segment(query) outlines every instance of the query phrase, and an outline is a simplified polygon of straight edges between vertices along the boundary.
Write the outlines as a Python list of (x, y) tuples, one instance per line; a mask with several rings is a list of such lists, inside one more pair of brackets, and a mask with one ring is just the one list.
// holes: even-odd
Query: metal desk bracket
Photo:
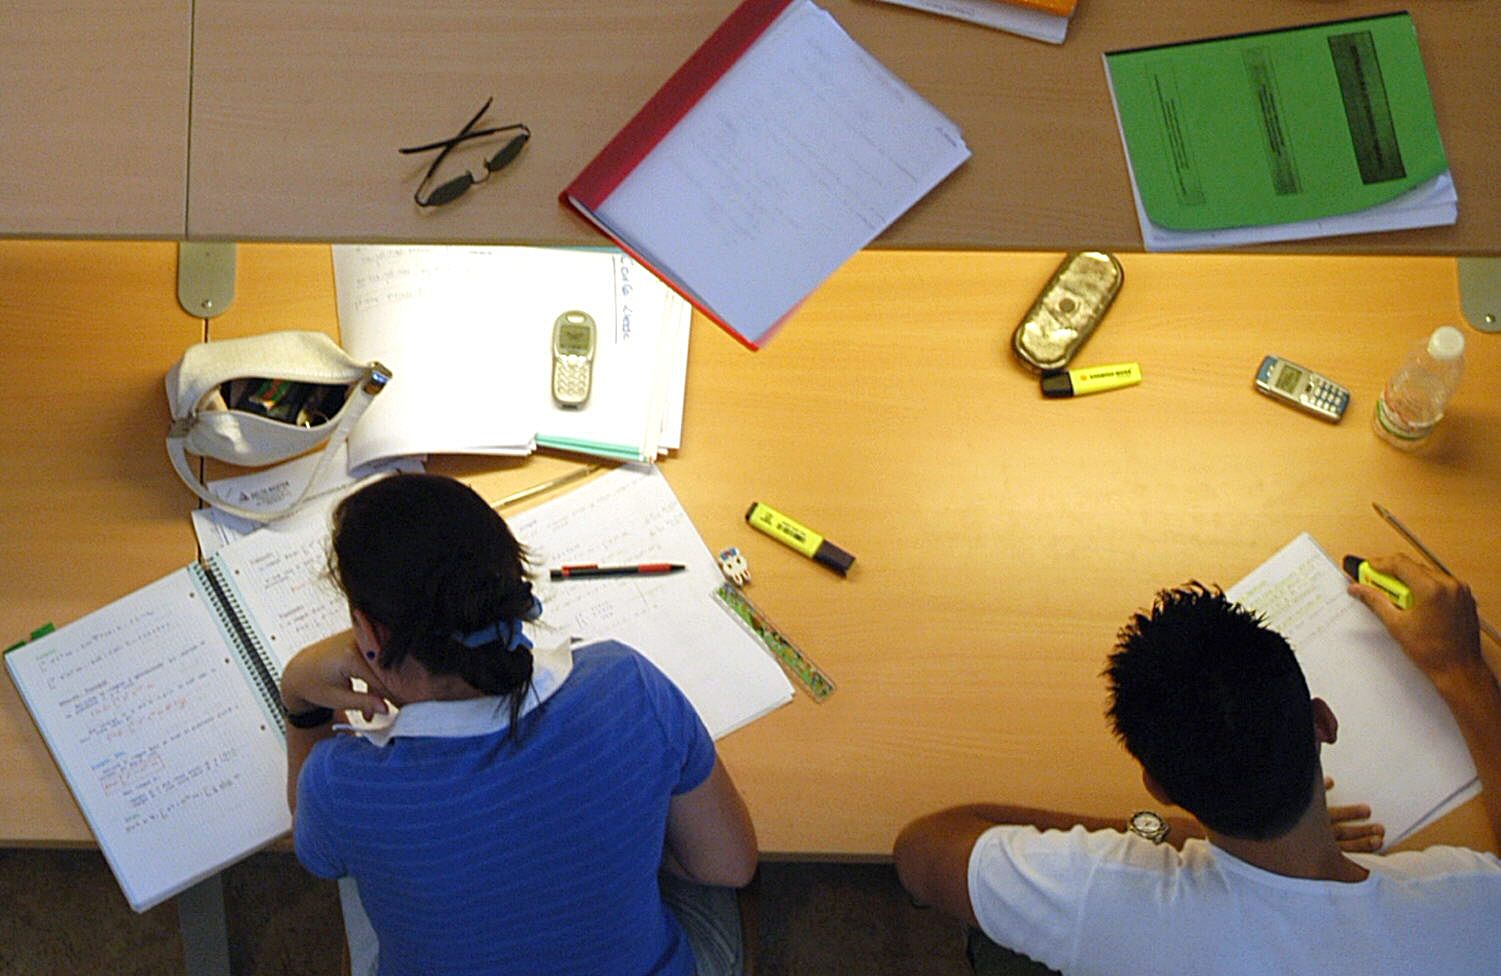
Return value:
[(1461, 310), (1469, 324), (1479, 331), (1492, 333), (1501, 332), (1501, 257), (1458, 257), (1457, 262)]
[(222, 874), (217, 873), (176, 895), (184, 958), (184, 972), (190, 976), (230, 976), (229, 951), (223, 892)]
[(201, 318), (210, 318), (221, 314), (232, 304), (235, 294), (237, 245), (233, 242), (178, 242), (178, 301), (190, 315)]

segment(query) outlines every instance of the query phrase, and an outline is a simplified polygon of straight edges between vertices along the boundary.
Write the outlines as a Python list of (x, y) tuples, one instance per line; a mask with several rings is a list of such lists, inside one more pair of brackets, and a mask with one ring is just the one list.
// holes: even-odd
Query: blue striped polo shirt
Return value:
[(687, 699), (658, 669), (628, 646), (607, 641), (575, 650), (572, 670), (555, 692), (522, 720), (520, 742), (512, 742), (505, 729), (469, 736), (395, 735), (384, 748), (358, 737), (340, 736), (317, 744), (300, 773), (294, 835), (297, 856), (310, 872), (325, 877), (353, 876), (378, 939), (381, 976), (408, 974), (692, 974), (693, 958), (679, 925), (661, 900), (658, 884), (669, 798), (702, 784), (716, 762), (713, 742)]

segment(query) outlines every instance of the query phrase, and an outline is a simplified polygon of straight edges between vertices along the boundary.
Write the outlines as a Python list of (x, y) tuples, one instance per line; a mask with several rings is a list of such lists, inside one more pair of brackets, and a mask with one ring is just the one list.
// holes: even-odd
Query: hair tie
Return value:
[(504, 643), (508, 652), (524, 648), (530, 650), (533, 646), (532, 641), (523, 633), (522, 622), (537, 619), (543, 610), (540, 600), (534, 596), (531, 607), (518, 618), (503, 618), (488, 626), (466, 634), (454, 632), (451, 637), (471, 650), (497, 642)]

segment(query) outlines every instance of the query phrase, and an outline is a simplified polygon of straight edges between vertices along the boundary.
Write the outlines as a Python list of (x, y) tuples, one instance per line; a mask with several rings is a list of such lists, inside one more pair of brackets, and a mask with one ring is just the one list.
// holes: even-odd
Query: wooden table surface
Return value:
[[(724, 19), (738, 0), (652, 0), (648, 3), (559, 4), (551, 0), (515, 0), (491, 5), (435, 0), (416, 8), (400, 0), (373, 0), (357, 5), (291, 0), (197, 0), (189, 235), (234, 240), (400, 240), (598, 243), (593, 226), (555, 201), (558, 193)], [(1101, 62), (1104, 51), (1389, 11), (1388, 0), (1083, 0), (1060, 47), (871, 0), (820, 0), (856, 41), (959, 125), (974, 156), (881, 237), (883, 247), (1043, 249), (1142, 247), (1120, 140)], [(1473, 36), (1501, 22), (1497, 5), (1461, 0), (1419, 0), (1410, 4), (1461, 204), (1458, 226), (1282, 246), (1307, 252), (1498, 253), (1501, 218), (1501, 136), (1496, 92), (1478, 81), (1492, 73), (1490, 54)], [(440, 213), (422, 211), (409, 199), (424, 166), (394, 149), (451, 135), (492, 94), (494, 124), (525, 121), (535, 135), (513, 167)]]
[[(143, 3), (17, 1), (0, 27), (0, 234), (292, 241), (375, 240), (599, 243), (598, 233), (556, 196), (734, 8), (737, 0), (625, 0), (597, 3), (365, 0), (149, 0)], [(1109, 50), (1389, 12), (1386, 0), (1082, 0), (1061, 47), (872, 0), (823, 0), (823, 5), (857, 42), (959, 125), (974, 156), (876, 241), (880, 247), (1036, 249), (1142, 248), (1121, 146), (1100, 59)], [(1501, 128), (1491, 46), (1475, 42), (1501, 27), (1501, 5), (1485, 0), (1410, 0), (1412, 14), (1460, 202), (1457, 226), (1278, 245), (1304, 253), (1501, 254)], [(442, 211), (422, 211), (410, 198), (428, 160), (397, 155), (396, 148), (451, 136), (490, 95), (493, 123), (526, 122), (534, 136), (517, 163)]]
[[(1008, 336), (1061, 255), (879, 252), (860, 255), (813, 296), (763, 352), (749, 353), (702, 318), (694, 320), (683, 448), (661, 466), (710, 549), (739, 545), (752, 566), (751, 598), (839, 684), (823, 705), (804, 696), (721, 741), (721, 749), (747, 796), (768, 855), (882, 857), (903, 822), (924, 811), (965, 800), (992, 799), (1117, 815), (1147, 801), (1135, 767), (1106, 730), (1101, 669), (1117, 628), (1160, 587), (1194, 579), (1229, 585), (1305, 529), (1332, 553), (1397, 551), (1401, 541), (1370, 510), (1373, 499), (1391, 508), (1473, 586), (1484, 613), (1501, 620), (1501, 338), (1468, 329), (1468, 373), (1427, 454), (1403, 455), (1375, 439), (1368, 424), (1376, 394), (1410, 343), (1457, 316), (1453, 262), (1429, 258), (1122, 256), (1127, 280), (1114, 308), (1075, 365), (1139, 361), (1146, 379), (1135, 389), (1049, 402), (1009, 355)], [(190, 494), (176, 482), (160, 446), (168, 419), (160, 377), (204, 327), (173, 305), (172, 249), (165, 244), (0, 244), (0, 325), (8, 351), (0, 483), (0, 633), (14, 640), (45, 619), (63, 624), (191, 559)], [(282, 327), (336, 330), (330, 260), (326, 246), (244, 246), (236, 305), (210, 325), (217, 338)], [(0, 745), (8, 787), (0, 804), (0, 844), (87, 844), (89, 834), (9, 681), (0, 682)], [(1329, 426), (1254, 394), (1250, 375), (1267, 351), (1324, 371), (1354, 391), (1345, 421)], [(859, 557), (845, 580), (749, 529), (741, 517), (753, 499), (778, 506)], [(538, 455), (530, 459), (436, 458), (430, 468), (473, 480), (489, 498), (548, 478), (578, 460)], [(1496, 849), (1476, 801), (1417, 837)]]
[(0, 234), (97, 237), (182, 237), (186, 225), (193, 16), (192, 0), (65, 0), (7, 0), (0, 21), (0, 170)]
[[(204, 322), (182, 312), (175, 298), (176, 251), (172, 244), (5, 242), (0, 243), (0, 331), (6, 380), (0, 394), (0, 636), (0, 646), (7, 647), (47, 621), (61, 626), (193, 560), (197, 548), (187, 514), (192, 499), (168, 463), (163, 441), (170, 420), (162, 377), (187, 346), (204, 338)], [(0, 686), (0, 845), (53, 845), (91, 841), (87, 827), (8, 676)]]

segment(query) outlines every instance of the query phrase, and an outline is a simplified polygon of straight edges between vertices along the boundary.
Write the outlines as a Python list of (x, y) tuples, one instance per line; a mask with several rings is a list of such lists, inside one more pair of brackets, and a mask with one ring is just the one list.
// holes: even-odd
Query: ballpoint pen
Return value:
[(681, 564), (659, 563), (644, 563), (643, 564), (612, 566), (601, 566), (593, 564), (575, 565), (567, 565), (550, 571), (550, 579), (555, 580), (586, 577), (605, 577), (643, 575), (660, 575), (685, 570), (686, 566)]
[(498, 510), (579, 479), (600, 470), (604, 466), (595, 464), (577, 468), (565, 474), (507, 495), (491, 504), (492, 509)]
[[(1379, 504), (1372, 502), (1373, 507), (1380, 517), (1384, 520), (1412, 545), (1437, 569), (1447, 575), (1454, 576), (1451, 570), (1414, 534), (1388, 510)], [(1492, 625), (1477, 613), (1480, 629), (1488, 635), (1495, 643), (1501, 644), (1501, 633)]]

